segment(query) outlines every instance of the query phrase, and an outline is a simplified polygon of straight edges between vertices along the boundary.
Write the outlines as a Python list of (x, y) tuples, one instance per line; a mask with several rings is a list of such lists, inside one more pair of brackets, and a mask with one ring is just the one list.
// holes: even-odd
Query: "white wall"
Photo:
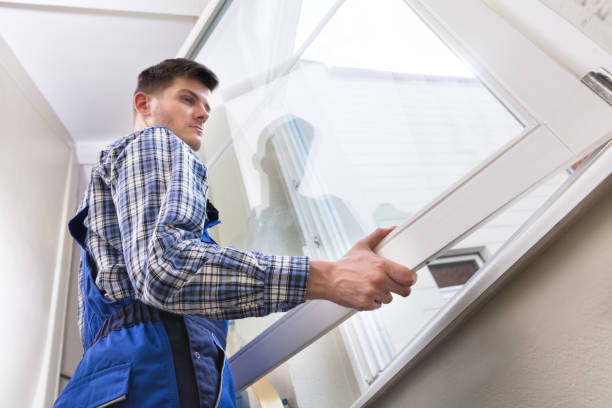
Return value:
[(68, 241), (66, 224), (67, 208), (71, 213), (76, 201), (69, 192), (75, 182), (72, 167), (73, 150), (69, 136), (4, 41), (0, 37), (0, 122), (2, 126), (0, 157), (0, 186), (2, 193), (0, 204), (0, 270), (3, 278), (0, 287), (0, 324), (3, 333), (0, 339), (0, 383), (2, 387), (0, 406), (11, 407), (49, 406), (57, 388), (62, 328), (56, 326), (55, 321), (63, 322), (65, 299), (57, 295), (66, 284), (70, 261), (70, 245), (65, 245)]

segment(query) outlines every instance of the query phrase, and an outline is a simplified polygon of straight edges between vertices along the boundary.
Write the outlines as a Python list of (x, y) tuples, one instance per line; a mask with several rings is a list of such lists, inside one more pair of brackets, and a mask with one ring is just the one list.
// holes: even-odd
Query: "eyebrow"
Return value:
[[(197, 100), (203, 99), (194, 92), (188, 89), (184, 88), (183, 88), (178, 91), (179, 92), (185, 92), (189, 94), (195, 98)], [(210, 111), (210, 106), (206, 100), (205, 99), (205, 104), (204, 104), (207, 111)]]

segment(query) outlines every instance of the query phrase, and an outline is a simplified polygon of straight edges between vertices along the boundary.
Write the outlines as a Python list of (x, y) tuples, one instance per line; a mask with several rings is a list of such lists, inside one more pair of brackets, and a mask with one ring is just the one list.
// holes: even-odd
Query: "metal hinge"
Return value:
[(599, 68), (598, 70), (592, 71), (587, 74), (582, 78), (581, 82), (585, 84), (605, 101), (612, 106), (612, 74), (603, 68)]

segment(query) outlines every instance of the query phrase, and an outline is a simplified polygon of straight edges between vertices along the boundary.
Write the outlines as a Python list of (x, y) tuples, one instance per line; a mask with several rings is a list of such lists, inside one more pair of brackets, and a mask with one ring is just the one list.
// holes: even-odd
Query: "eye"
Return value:
[(184, 96), (183, 95), (182, 100), (185, 102), (189, 104), (193, 104), (194, 102), (193, 98), (188, 96)]

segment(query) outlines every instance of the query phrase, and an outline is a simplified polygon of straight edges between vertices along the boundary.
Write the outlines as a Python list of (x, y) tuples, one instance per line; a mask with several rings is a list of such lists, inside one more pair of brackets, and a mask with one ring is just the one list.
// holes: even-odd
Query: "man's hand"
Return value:
[(404, 297), (409, 295), (417, 277), (416, 273), (410, 269), (376, 254), (373, 250), (395, 227), (384, 229), (380, 228), (356, 243), (341, 259), (335, 262), (316, 260), (311, 260), (311, 267), (306, 299), (326, 299), (341, 305), (359, 310), (374, 310), (392, 301), (391, 291)]

